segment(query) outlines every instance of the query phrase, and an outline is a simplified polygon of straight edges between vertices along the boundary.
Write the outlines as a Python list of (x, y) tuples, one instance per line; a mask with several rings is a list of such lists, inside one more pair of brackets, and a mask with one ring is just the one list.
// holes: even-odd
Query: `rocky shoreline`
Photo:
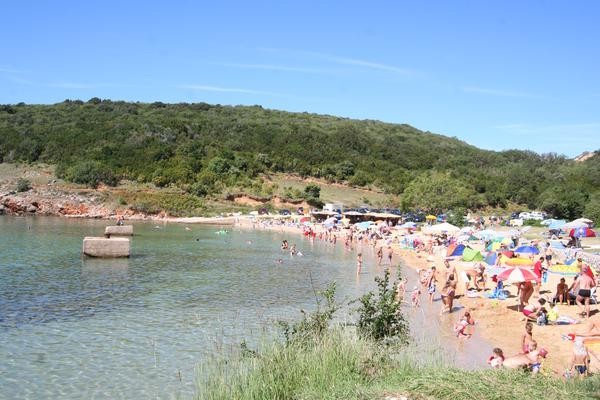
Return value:
[(102, 201), (102, 192), (93, 190), (86, 193), (76, 193), (53, 188), (45, 189), (36, 188), (25, 192), (18, 192), (12, 191), (0, 194), (0, 215), (24, 216), (29, 215), (52, 216), (78, 218), (111, 219), (122, 215), (127, 218), (136, 220), (163, 219), (169, 217), (165, 214), (149, 215), (137, 212), (127, 208), (122, 209), (109, 207)]
[(0, 193), (0, 215), (21, 216), (51, 216), (73, 218), (108, 219), (116, 219), (121, 216), (128, 220), (139, 221), (156, 221), (195, 224), (232, 225), (236, 222), (236, 218), (232, 216), (218, 217), (173, 217), (164, 212), (156, 214), (148, 214), (135, 211), (127, 207), (113, 208), (103, 202), (102, 190), (90, 190), (86, 193), (75, 193), (57, 189), (45, 190), (33, 189), (29, 191), (18, 193), (14, 191), (6, 193)]

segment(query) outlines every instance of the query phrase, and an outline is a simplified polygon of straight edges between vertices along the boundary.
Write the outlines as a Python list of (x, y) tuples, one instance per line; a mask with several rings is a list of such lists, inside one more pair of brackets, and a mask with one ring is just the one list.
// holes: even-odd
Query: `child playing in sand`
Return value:
[(530, 367), (532, 375), (536, 375), (541, 370), (541, 366), (543, 361), (546, 357), (548, 353), (546, 349), (542, 348), (539, 350), (537, 350), (537, 342), (533, 341), (530, 345), (530, 351), (526, 356), (531, 360)]
[(587, 376), (589, 373), (589, 369), (590, 357), (588, 351), (584, 345), (583, 338), (579, 337), (575, 339), (574, 343), (572, 356), (570, 368), (570, 373), (571, 377), (576, 371), (579, 376)]
[(493, 350), (493, 354), (488, 358), (487, 363), (493, 368), (501, 368), (505, 358), (502, 349), (498, 348), (494, 348)]
[(458, 323), (454, 325), (454, 333), (455, 331), (457, 337), (471, 338), (472, 334), (467, 332), (466, 331), (467, 326), (476, 324), (475, 323), (475, 322), (471, 316), (469, 311), (465, 311), (465, 312), (462, 317)]

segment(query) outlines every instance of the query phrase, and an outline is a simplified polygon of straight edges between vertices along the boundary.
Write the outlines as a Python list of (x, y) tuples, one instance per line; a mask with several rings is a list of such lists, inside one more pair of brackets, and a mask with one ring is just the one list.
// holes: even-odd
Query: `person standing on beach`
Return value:
[(357, 255), (357, 273), (359, 273), (361, 271), (363, 262), (362, 253), (359, 252)]
[(594, 280), (589, 275), (587, 269), (590, 267), (584, 266), (580, 275), (577, 279), (577, 283), (575, 285), (576, 290), (574, 291), (577, 295), (576, 299), (576, 303), (581, 310), (583, 310), (580, 315), (585, 315), (588, 319), (590, 315), (590, 307), (591, 291), (595, 284)]
[(534, 265), (533, 271), (537, 278), (535, 284), (536, 282), (534, 289), (534, 297), (539, 297), (542, 283), (542, 274), (544, 269), (543, 265), (544, 259), (544, 257), (540, 257), (536, 263)]
[(444, 260), (444, 264), (445, 268), (443, 272), (444, 274), (443, 281), (448, 281), (450, 276), (457, 277), (456, 269), (455, 267), (450, 265), (449, 259), (445, 259), (447, 260)]
[(528, 304), (528, 302), (532, 295), (534, 290), (533, 287), (532, 283), (530, 281), (526, 281), (518, 284), (517, 295), (518, 295), (520, 300), (519, 311), (522, 311), (524, 307)]
[(392, 250), (391, 246), (388, 246), (388, 258), (390, 266), (392, 265), (393, 250)]
[(378, 262), (377, 263), (378, 266), (381, 266), (381, 264), (383, 256), (383, 248), (381, 247), (379, 247), (376, 254)]
[(546, 261), (547, 267), (548, 268), (550, 268), (552, 260), (552, 252), (553, 254), (552, 248), (549, 242), (546, 242), (546, 245), (544, 251), (544, 257)]

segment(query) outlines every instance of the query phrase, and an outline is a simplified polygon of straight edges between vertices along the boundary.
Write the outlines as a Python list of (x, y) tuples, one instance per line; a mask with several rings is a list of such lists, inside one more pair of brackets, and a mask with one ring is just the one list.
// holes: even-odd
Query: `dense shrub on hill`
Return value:
[[(201, 196), (221, 192), (227, 188), (247, 186), (261, 173), (286, 172), (360, 186), (375, 186), (391, 194), (405, 194), (406, 205), (456, 207), (501, 206), (509, 202), (525, 204), (531, 207), (544, 207), (558, 217), (580, 215), (591, 195), (600, 189), (600, 158), (598, 154), (583, 162), (577, 163), (555, 154), (539, 155), (533, 152), (513, 150), (501, 152), (480, 150), (457, 139), (420, 131), (410, 126), (366, 120), (353, 120), (331, 116), (268, 110), (258, 106), (229, 106), (198, 104), (131, 103), (93, 98), (86, 102), (69, 100), (55, 105), (0, 105), (0, 161), (5, 162), (47, 162), (57, 164), (58, 170), (66, 179), (94, 186), (100, 183), (113, 184), (122, 178), (164, 186), (176, 186)], [(445, 180), (453, 189), (442, 190), (440, 179)], [(567, 204), (566, 208), (556, 207), (557, 200)], [(432, 194), (428, 191), (436, 181), (438, 186)]]

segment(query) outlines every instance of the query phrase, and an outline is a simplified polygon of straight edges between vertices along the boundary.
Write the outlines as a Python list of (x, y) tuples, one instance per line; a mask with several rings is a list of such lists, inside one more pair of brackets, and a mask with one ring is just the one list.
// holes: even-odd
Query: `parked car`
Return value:
[(279, 213), (281, 215), (291, 215), (291, 214), (290, 210), (286, 209), (282, 209), (284, 210), (280, 210)]
[(521, 212), (518, 217), (523, 220), (531, 219), (531, 213), (527, 212)]
[(304, 208), (302, 207), (298, 207), (297, 210), (297, 215), (303, 215), (304, 213)]
[(362, 207), (357, 209), (358, 212), (361, 213), (366, 214), (364, 213), (368, 213), (371, 211), (367, 208)]
[(538, 220), (542, 220), (545, 219), (546, 215), (545, 213), (539, 211), (535, 211), (530, 213), (530, 219)]

